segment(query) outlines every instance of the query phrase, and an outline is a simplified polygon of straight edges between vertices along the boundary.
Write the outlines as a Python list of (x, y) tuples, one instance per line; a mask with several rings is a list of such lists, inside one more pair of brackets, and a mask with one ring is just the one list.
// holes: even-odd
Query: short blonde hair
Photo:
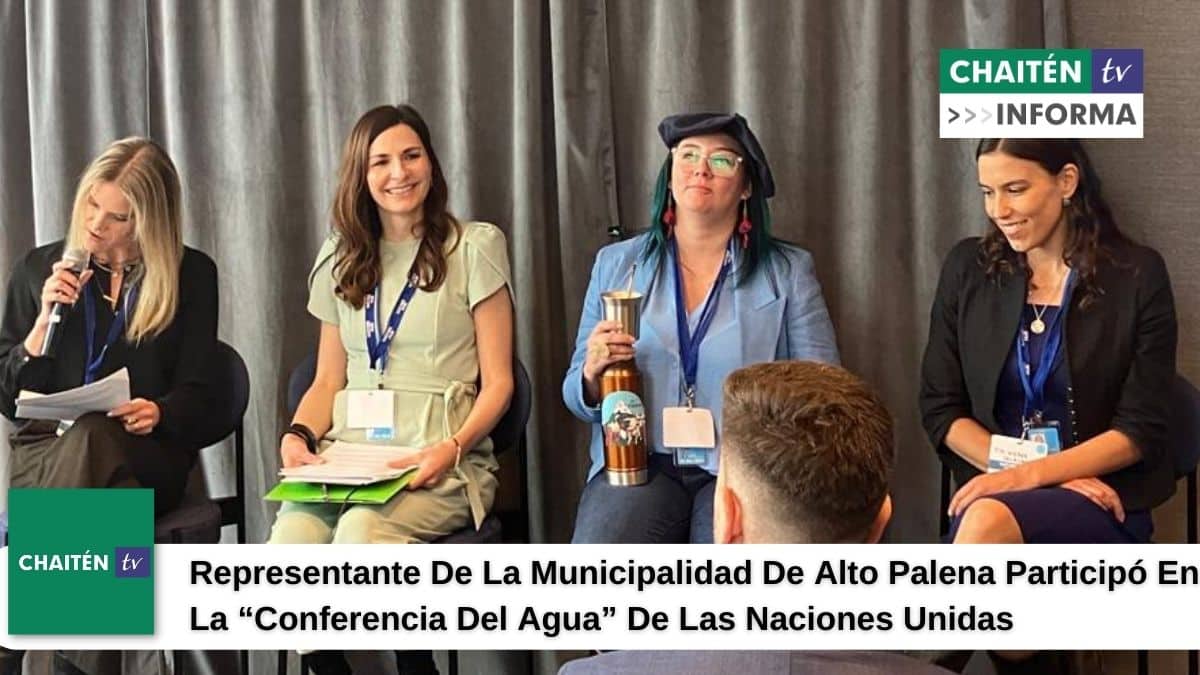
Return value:
[(111, 143), (88, 167), (81, 178), (76, 192), (68, 238), (68, 248), (82, 248), (86, 234), (85, 217), (89, 197), (96, 184), (113, 182), (130, 203), (134, 237), (140, 248), (144, 269), (137, 301), (126, 329), (126, 338), (133, 343), (161, 333), (170, 325), (178, 308), (179, 271), (183, 255), (181, 224), (181, 186), (175, 166), (163, 148), (149, 138), (129, 137)]

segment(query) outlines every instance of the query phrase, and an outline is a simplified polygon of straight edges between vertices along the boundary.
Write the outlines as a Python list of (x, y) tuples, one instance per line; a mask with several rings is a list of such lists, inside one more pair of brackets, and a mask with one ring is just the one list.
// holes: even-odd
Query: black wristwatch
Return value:
[(292, 423), (288, 428), (281, 436), (294, 435), (303, 440), (309, 452), (317, 454), (319, 449), (317, 437), (311, 429), (304, 424), (296, 423)]

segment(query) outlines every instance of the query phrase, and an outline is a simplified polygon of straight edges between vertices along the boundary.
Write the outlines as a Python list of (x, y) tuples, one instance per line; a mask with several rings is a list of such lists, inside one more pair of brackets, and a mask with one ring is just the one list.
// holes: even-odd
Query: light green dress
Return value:
[[(511, 276), (503, 233), (492, 224), (464, 223), (460, 242), (449, 241), (446, 281), (434, 292), (417, 289), (390, 346), (382, 387), (395, 393), (394, 439), (377, 443), (419, 448), (446, 439), (460, 428), (471, 410), (477, 393), (479, 363), (472, 309), (505, 286), (511, 292)], [(477, 528), (493, 503), (497, 482), (490, 438), (486, 438), (462, 457), (458, 471), (450, 470), (436, 486), (402, 492), (382, 506), (343, 506), (288, 503), (280, 510), (270, 538), (271, 543), (358, 543), (431, 541), (473, 523)], [(370, 369), (366, 344), (365, 313), (338, 298), (334, 292), (335, 239), (324, 243), (310, 275), (309, 312), (325, 323), (337, 325), (347, 357), (347, 387), (334, 398), (332, 427), (322, 442), (323, 448), (335, 439), (370, 444), (365, 430), (347, 427), (347, 391), (378, 388), (379, 375)], [(380, 301), (380, 323), (386, 323), (417, 252), (420, 240), (398, 242), (380, 241), (383, 275)]]

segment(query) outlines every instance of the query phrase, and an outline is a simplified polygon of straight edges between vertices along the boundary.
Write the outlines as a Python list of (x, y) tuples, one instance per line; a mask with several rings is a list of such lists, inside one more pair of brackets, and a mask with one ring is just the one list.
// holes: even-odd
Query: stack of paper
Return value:
[(93, 412), (107, 412), (129, 401), (131, 397), (128, 369), (123, 368), (106, 377), (87, 385), (51, 394), (22, 391), (16, 401), (16, 418), (73, 421), (82, 415)]
[(388, 462), (412, 455), (418, 451), (414, 448), (353, 443), (337, 441), (320, 455), (324, 463), (281, 469), (282, 482), (297, 482), (345, 485), (366, 485), (399, 477), (415, 469), (415, 465), (399, 469), (389, 467)]

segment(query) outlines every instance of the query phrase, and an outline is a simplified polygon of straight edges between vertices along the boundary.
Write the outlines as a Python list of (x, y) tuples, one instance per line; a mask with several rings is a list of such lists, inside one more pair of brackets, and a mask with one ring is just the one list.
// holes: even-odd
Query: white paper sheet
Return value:
[(16, 401), (16, 417), (26, 419), (43, 419), (73, 421), (82, 415), (92, 412), (107, 412), (131, 400), (129, 374), (125, 367), (106, 377), (87, 385), (51, 394), (42, 394), (35, 392), (22, 391)]
[(281, 469), (279, 473), (284, 482), (309, 482), (348, 485), (363, 485), (399, 477), (412, 468), (390, 468), (388, 462), (416, 453), (417, 449), (408, 447), (366, 444), (336, 441), (320, 455), (324, 459), (324, 463)]

